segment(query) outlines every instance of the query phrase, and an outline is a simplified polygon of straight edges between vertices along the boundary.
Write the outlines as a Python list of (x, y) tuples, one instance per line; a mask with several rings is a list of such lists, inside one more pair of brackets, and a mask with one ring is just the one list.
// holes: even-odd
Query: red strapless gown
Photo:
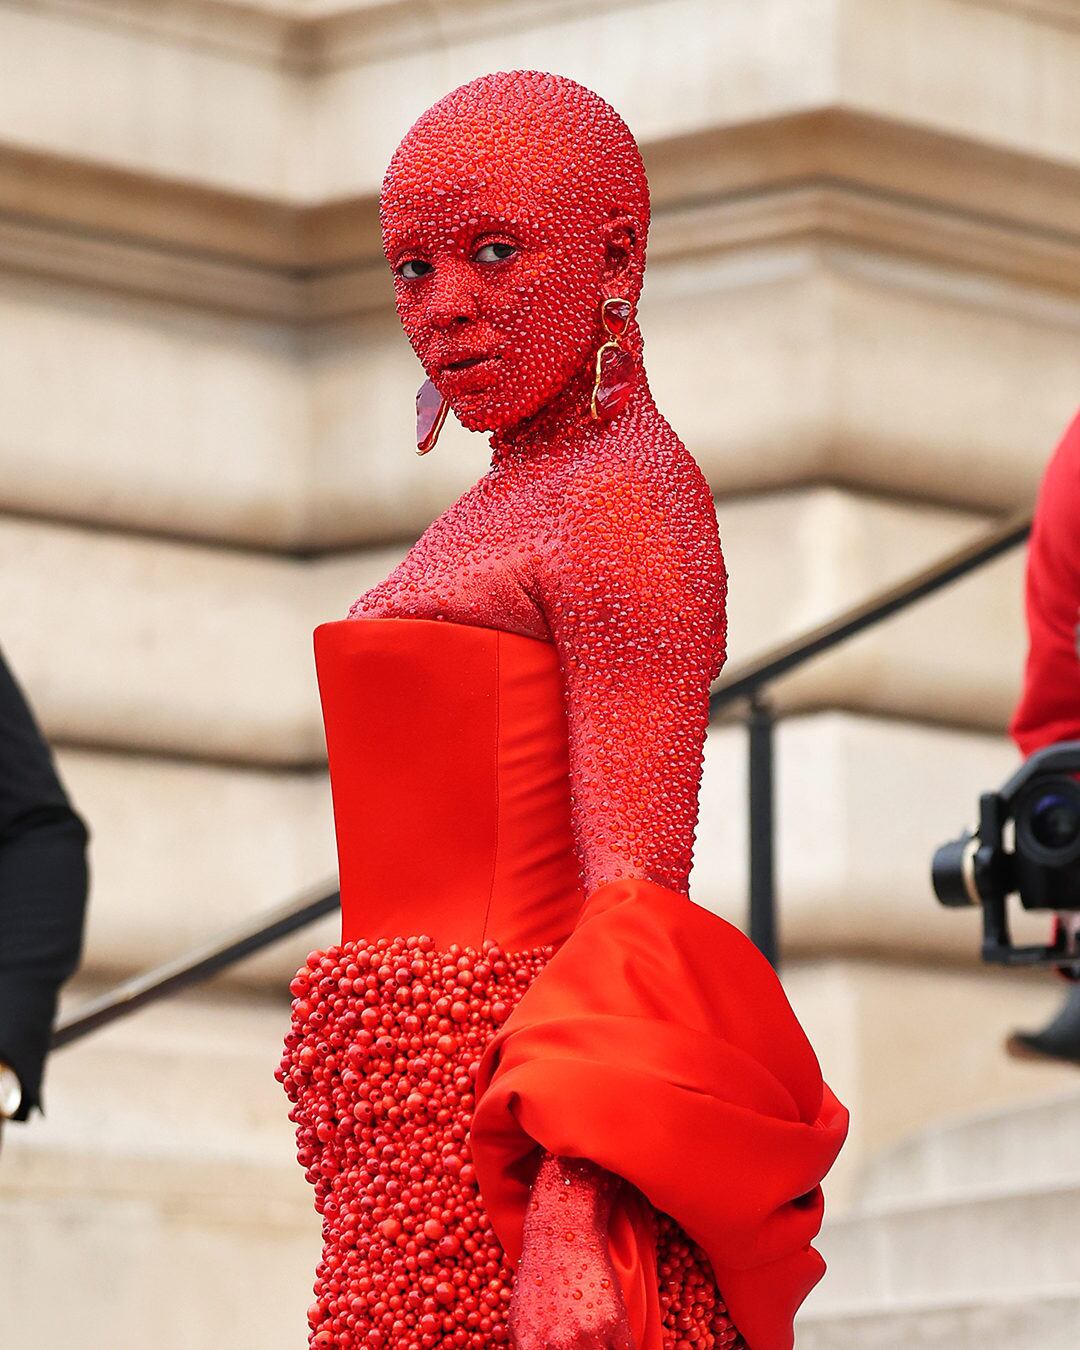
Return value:
[(746, 1345), (752, 1350), (788, 1350), (795, 1311), (824, 1268), (811, 1244), (823, 1216), (820, 1183), (842, 1143), (846, 1121), (770, 968), (736, 929), (672, 891), (645, 881), (620, 879), (583, 895), (571, 833), (566, 718), (557, 656), (553, 644), (495, 629), (425, 619), (344, 619), (315, 631), (337, 832), (343, 919), (342, 945), (310, 956), (294, 982), (294, 1016), (279, 1074), (292, 1101), (300, 1154), (323, 1217), (324, 1246), (310, 1319), (313, 1346), (412, 1348), (504, 1345), (513, 1268), (539, 1152), (588, 1158), (629, 1181), (612, 1215), (611, 1248), (639, 1350)]

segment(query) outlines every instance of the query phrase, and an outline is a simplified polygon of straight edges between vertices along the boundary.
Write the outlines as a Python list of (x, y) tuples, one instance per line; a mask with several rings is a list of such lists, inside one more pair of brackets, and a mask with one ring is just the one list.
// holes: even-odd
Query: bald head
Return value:
[[(541, 72), (518, 71), (485, 75), (448, 93), (419, 118), (396, 149), (384, 179), (379, 205), (384, 247), (394, 272), (399, 315), (426, 369), (466, 425), (494, 429), (534, 413), (594, 353), (601, 339), (600, 305), (610, 295), (636, 302), (642, 281), (649, 216), (648, 187), (640, 153), (626, 123), (603, 98), (573, 81)], [(481, 390), (479, 372), (466, 381), (445, 375), (454, 351), (462, 350), (467, 328), (468, 345), (498, 350), (489, 388)]]
[(620, 214), (632, 221), (643, 263), (649, 220), (649, 190), (640, 152), (624, 120), (601, 96), (568, 78), (534, 71), (515, 71), (484, 75), (446, 94), (417, 120), (395, 151), (383, 181), (380, 205), (384, 227), (400, 213), (439, 207), (449, 194), (466, 200), (483, 191), (493, 212), (523, 214), (557, 228), (593, 222), (594, 226)]

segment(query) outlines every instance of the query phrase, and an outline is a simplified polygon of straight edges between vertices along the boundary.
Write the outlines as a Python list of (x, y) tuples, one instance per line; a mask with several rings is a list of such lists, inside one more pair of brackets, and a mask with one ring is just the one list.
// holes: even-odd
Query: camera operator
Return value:
[(23, 1120), (40, 1104), (42, 1072), (49, 1046), (59, 988), (76, 968), (81, 950), (87, 891), (86, 827), (70, 805), (56, 772), (50, 751), (15, 680), (0, 655), (0, 1127), (6, 1119)]
[[(1027, 562), (1026, 603), (1029, 648), (1021, 697), (1009, 729), (1025, 758), (1048, 745), (1080, 738), (1080, 418), (1077, 414), (1055, 451), (1043, 478), (1036, 505)], [(1007, 1041), (1008, 1052), (1017, 1058), (1044, 1057), (1080, 1063), (1080, 983), (1074, 983), (1059, 1015), (1039, 1033), (1014, 1032)]]

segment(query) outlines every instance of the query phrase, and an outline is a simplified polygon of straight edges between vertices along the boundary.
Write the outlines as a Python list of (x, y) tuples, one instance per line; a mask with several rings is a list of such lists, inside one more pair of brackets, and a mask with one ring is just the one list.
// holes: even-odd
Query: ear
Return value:
[(639, 255), (640, 250), (635, 225), (629, 216), (618, 214), (609, 219), (603, 226), (604, 258), (604, 281), (614, 294), (628, 294), (640, 285), (641, 265)]

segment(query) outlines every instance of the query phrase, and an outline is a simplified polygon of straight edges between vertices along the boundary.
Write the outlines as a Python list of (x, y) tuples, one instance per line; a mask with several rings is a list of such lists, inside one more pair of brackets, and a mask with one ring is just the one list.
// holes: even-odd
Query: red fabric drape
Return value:
[[(526, 994), (483, 1057), (471, 1143), (484, 1205), (510, 1258), (516, 1262), (538, 1146), (557, 1155), (587, 1157), (630, 1182), (659, 1210), (670, 1214), (707, 1253), (729, 1312), (751, 1350), (791, 1350), (794, 1313), (825, 1268), (811, 1244), (821, 1225), (823, 1202), (820, 1186), (846, 1135), (847, 1113), (823, 1082), (818, 1062), (771, 968), (738, 929), (674, 892), (641, 879), (609, 881), (592, 894), (573, 933)], [(661, 1350), (650, 1218), (630, 1192), (613, 1217), (611, 1243), (639, 1350)]]

